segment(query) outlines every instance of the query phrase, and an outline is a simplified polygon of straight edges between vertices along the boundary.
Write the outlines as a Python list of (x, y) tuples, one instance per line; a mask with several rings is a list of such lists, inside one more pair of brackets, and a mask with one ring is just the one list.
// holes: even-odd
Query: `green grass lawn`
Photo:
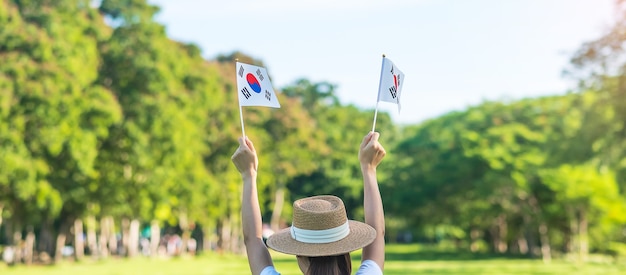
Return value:
[[(545, 264), (538, 260), (497, 257), (481, 254), (443, 252), (416, 245), (388, 245), (387, 250), (387, 259), (384, 272), (387, 275), (412, 274), (564, 274), (568, 275), (581, 274), (626, 274), (626, 262), (615, 263), (606, 261), (602, 262), (597, 261), (584, 264), (579, 264), (562, 260), (555, 260), (549, 264)], [(202, 275), (249, 274), (246, 257), (237, 255), (221, 255), (213, 253), (207, 253), (197, 257), (185, 257), (169, 259), (150, 259), (141, 257), (134, 259), (112, 259), (101, 261), (86, 260), (80, 263), (65, 262), (54, 266), (34, 266), (28, 267), (22, 266), (10, 267), (0, 264), (0, 275), (24, 275), (35, 274), (58, 275), (75, 274), (98, 275), (143, 275), (196, 274)], [(283, 275), (292, 275), (301, 274), (296, 264), (295, 257), (273, 253), (275, 265)], [(360, 253), (353, 253), (353, 266), (355, 270), (360, 260)]]

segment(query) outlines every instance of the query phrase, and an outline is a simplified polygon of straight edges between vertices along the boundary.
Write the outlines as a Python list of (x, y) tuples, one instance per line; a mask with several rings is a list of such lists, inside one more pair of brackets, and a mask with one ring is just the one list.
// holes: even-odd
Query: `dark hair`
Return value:
[(351, 259), (350, 254), (346, 252), (346, 254), (330, 256), (312, 257), (308, 257), (309, 261), (309, 267), (305, 275), (350, 275), (352, 270)]

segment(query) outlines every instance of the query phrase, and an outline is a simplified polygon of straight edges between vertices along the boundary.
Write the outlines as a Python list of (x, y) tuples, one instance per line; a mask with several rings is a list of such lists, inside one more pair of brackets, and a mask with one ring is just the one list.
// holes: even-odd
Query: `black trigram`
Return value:
[(397, 95), (397, 90), (395, 86), (396, 85), (392, 86), (389, 89), (389, 91), (392, 97), (393, 98), (395, 99)]
[(269, 101), (271, 101), (271, 93), (269, 91), (265, 90), (265, 98)]
[(241, 92), (247, 100), (248, 99), (251, 97), (251, 93), (248, 91), (247, 87), (243, 87), (245, 88), (241, 89)]
[(240, 66), (240, 68), (238, 72), (238, 75), (241, 77), (243, 77), (244, 70), (243, 66)]
[(260, 69), (257, 69), (256, 73), (260, 80), (261, 81), (265, 80), (264, 79), (264, 77), (261, 72)]

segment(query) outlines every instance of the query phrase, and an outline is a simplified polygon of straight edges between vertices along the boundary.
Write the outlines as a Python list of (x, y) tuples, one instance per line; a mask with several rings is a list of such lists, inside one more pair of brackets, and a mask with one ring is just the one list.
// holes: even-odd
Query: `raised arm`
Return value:
[(250, 269), (253, 275), (259, 275), (264, 268), (273, 264), (269, 252), (262, 239), (262, 220), (258, 198), (256, 182), (257, 174), (258, 160), (255, 149), (252, 142), (246, 138), (239, 138), (240, 145), (231, 158), (241, 175), (243, 180), (242, 213), (242, 223), (244, 239)]
[(386, 155), (386, 151), (378, 141), (379, 133), (375, 132), (370, 132), (364, 138), (360, 146), (359, 155), (359, 159), (364, 182), (364, 204), (365, 222), (374, 228), (377, 234), (375, 240), (369, 245), (363, 248), (362, 256), (362, 260), (374, 260), (382, 270), (384, 264), (385, 256), (384, 250), (385, 246), (384, 238), (385, 230), (384, 211), (377, 181), (376, 169), (378, 165)]

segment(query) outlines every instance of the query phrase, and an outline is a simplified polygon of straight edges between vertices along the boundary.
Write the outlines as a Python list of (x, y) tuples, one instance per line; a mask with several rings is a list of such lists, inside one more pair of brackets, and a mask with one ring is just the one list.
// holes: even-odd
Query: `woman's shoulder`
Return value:
[[(381, 268), (374, 261), (370, 260), (366, 260), (361, 263), (361, 264), (358, 270), (357, 269), (356, 275), (381, 275), (383, 274)], [(261, 271), (260, 275), (280, 275), (273, 266), (267, 266)]]
[(361, 263), (361, 264), (359, 268), (356, 273), (356, 275), (381, 275), (383, 274), (381, 268), (372, 260), (366, 260)]
[(261, 271), (260, 275), (280, 275), (280, 273), (279, 273), (275, 270), (274, 266), (267, 266)]

